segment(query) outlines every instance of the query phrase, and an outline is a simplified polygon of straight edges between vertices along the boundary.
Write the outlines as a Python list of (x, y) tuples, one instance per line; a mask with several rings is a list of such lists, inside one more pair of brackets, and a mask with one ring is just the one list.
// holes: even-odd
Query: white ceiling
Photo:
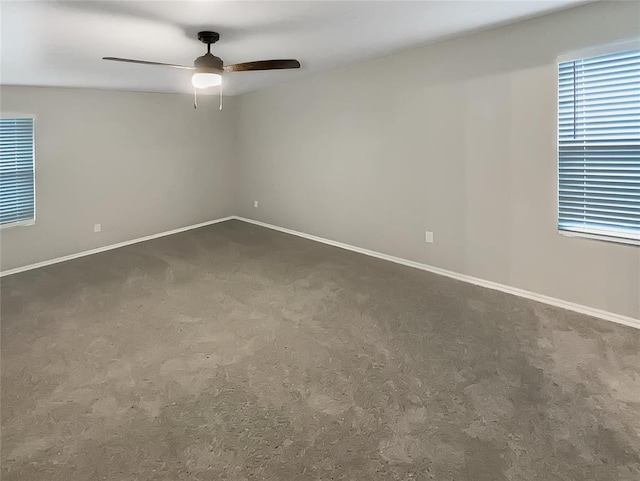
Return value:
[(199, 30), (216, 30), (222, 38), (211, 50), (228, 64), (254, 60), (277, 58), (298, 58), (302, 64), (300, 71), (242, 72), (228, 74), (225, 80), (225, 94), (236, 94), (254, 90), (315, 72), (355, 63), (440, 40), (546, 13), (586, 2), (582, 0), (438, 1), (126, 1), (2, 1), (0, 5), (1, 23), (1, 49), (0, 82), (5, 85), (58, 86), (168, 92), (191, 92), (190, 71), (103, 61), (101, 57), (112, 56), (191, 65), (194, 59), (204, 53), (205, 47), (195, 38)]

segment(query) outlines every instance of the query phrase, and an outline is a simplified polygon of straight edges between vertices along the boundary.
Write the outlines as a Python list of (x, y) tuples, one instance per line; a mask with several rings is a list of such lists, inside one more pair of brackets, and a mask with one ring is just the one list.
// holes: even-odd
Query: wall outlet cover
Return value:
[(101, 224), (95, 224), (94, 227), (94, 233), (102, 232), (101, 231)]

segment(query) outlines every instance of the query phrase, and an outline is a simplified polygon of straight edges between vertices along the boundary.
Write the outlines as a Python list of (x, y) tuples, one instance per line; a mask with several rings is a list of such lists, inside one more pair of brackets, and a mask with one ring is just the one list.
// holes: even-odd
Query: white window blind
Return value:
[(558, 227), (560, 231), (621, 242), (640, 243), (640, 49), (559, 63), (559, 183), (558, 196), (559, 200)]
[(32, 224), (35, 219), (34, 155), (34, 118), (0, 118), (0, 227), (15, 224)]

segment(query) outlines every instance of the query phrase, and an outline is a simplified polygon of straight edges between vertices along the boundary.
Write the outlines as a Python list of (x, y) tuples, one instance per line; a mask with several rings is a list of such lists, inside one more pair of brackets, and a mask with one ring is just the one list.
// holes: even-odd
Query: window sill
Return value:
[(29, 220), (0, 224), (0, 230), (3, 230), (8, 228), (24, 226), (31, 226), (35, 224), (35, 219), (29, 219)]
[[(640, 246), (640, 235), (627, 234), (613, 235), (609, 233), (605, 233), (597, 230), (583, 229), (577, 229), (573, 230), (565, 229), (558, 229), (558, 234), (568, 237), (575, 237), (596, 240), (620, 244), (629, 245)], [(626, 237), (622, 236), (626, 235)]]

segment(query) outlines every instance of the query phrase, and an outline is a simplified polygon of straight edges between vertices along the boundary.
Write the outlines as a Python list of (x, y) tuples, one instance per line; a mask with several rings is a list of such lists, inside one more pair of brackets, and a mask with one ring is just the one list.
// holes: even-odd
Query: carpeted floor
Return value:
[(2, 481), (176, 480), (493, 480), (630, 480), (640, 480), (640, 331), (235, 221), (220, 224), (12, 276), (2, 279)]

